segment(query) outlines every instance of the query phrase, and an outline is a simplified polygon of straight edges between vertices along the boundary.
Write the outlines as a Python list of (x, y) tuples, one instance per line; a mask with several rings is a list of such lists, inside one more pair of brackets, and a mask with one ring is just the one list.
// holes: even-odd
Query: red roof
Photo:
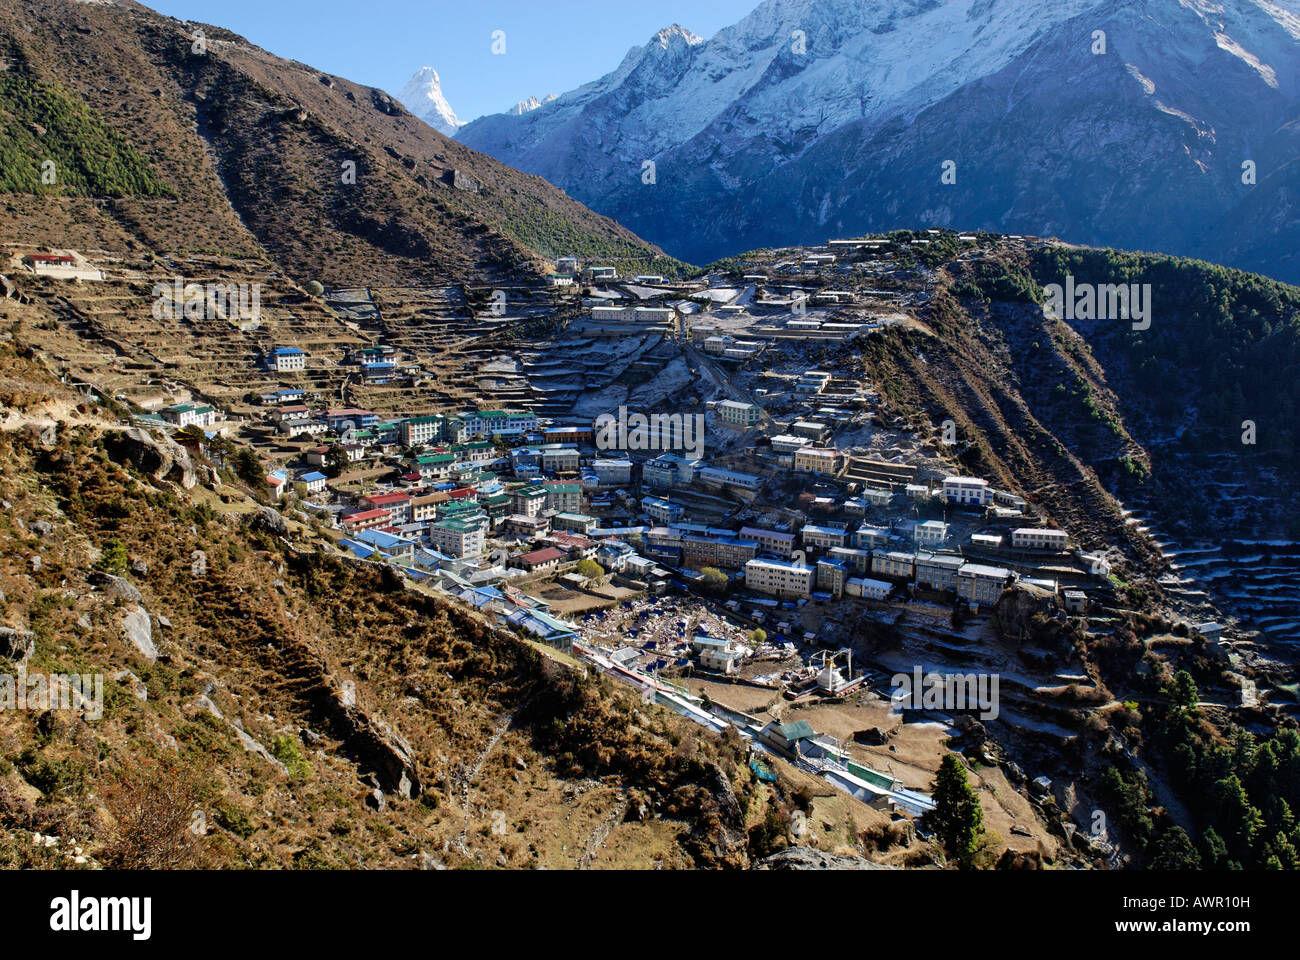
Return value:
[(405, 493), (392, 493), (380, 495), (370, 495), (362, 498), (364, 502), (368, 503), (375, 507), (398, 504), (398, 503), (407, 502), (411, 499), (409, 494)]
[(547, 547), (542, 549), (521, 555), (518, 560), (528, 565), (534, 566), (565, 559), (568, 554), (554, 547)]
[(74, 258), (68, 255), (60, 255), (33, 253), (28, 256), (29, 259), (36, 262), (58, 262), (69, 263), (74, 262)]
[(375, 510), (362, 511), (350, 514), (343, 517), (343, 522), (352, 524), (369, 522), (373, 520), (386, 519), (390, 516), (388, 510), (374, 509)]
[(549, 539), (558, 544), (563, 544), (573, 547), (586, 547), (595, 545), (595, 541), (563, 531), (558, 531), (550, 535)]

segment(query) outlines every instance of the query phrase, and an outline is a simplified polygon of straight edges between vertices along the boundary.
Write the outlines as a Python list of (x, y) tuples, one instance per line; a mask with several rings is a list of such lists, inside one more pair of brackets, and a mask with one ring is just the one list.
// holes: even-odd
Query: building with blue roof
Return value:
[(413, 561), (416, 545), (413, 541), (377, 530), (373, 529), (361, 531), (352, 538), (378, 550), (388, 557)]

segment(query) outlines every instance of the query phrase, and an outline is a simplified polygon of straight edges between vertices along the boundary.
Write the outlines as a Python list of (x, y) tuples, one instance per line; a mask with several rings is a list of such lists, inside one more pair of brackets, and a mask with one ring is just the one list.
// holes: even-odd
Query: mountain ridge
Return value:
[[(167, 18), (131, 1), (111, 6), (0, 0), (0, 20), (9, 50), (0, 57), (29, 67), (22, 84), (8, 84), (0, 125), (19, 150), (6, 152), (5, 160), (38, 176), (46, 159), (100, 183), (128, 155), (78, 150), (65, 134), (76, 123), (99, 124), (137, 153), (166, 195), (91, 196), (68, 179), (35, 193), (29, 181), (0, 196), (6, 212), (0, 240), (18, 243), (183, 253), (200, 250), (268, 256), (296, 276), (329, 284), (419, 278), (434, 280), (539, 272), (577, 245), (588, 255), (673, 265), (656, 248), (536, 177), (522, 174), (435, 132), (387, 94), (273, 55), (225, 29)], [(34, 83), (55, 91), (32, 111), (19, 110)], [(64, 105), (80, 101), (90, 113), (88, 122), (70, 115)], [(158, 203), (172, 206), (172, 216), (156, 216)], [(50, 136), (34, 135), (22, 122), (50, 131)]]
[[(460, 130), (457, 140), (553, 181), (578, 198), (692, 262), (707, 262), (750, 249), (921, 225), (1062, 237), (1075, 242), (1198, 257), (1295, 281), (1300, 265), (1288, 251), (1297, 237), (1287, 173), (1300, 148), (1300, 17), (1293, 8), (1258, 0), (1233, 0), (1223, 5), (1080, 0), (1028, 9), (1000, 0), (919, 0), (882, 9), (858, 0), (769, 0), (737, 24), (700, 43), (652, 41), (631, 50), (617, 69), (522, 117), (497, 115), (478, 119)], [(656, 162), (655, 192), (647, 195), (640, 172), (648, 159)], [(1221, 80), (1209, 87), (1197, 79), (1213, 66)], [(1254, 184), (1243, 184), (1244, 162), (1253, 161)], [(943, 181), (946, 160), (955, 163), (955, 183)], [(700, 219), (701, 206), (719, 214)]]

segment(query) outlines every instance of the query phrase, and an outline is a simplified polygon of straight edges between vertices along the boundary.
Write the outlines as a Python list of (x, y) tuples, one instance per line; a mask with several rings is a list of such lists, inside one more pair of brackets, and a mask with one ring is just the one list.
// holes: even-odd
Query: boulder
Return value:
[(858, 856), (836, 855), (805, 846), (789, 848), (759, 861), (755, 868), (762, 870), (888, 870), (896, 868), (870, 861)]
[(188, 450), (167, 436), (156, 436), (138, 426), (105, 435), (105, 445), (111, 456), (119, 462), (127, 462), (159, 483), (169, 479), (189, 491), (197, 484), (197, 471)]
[(854, 737), (855, 741), (866, 745), (881, 746), (885, 745), (889, 739), (889, 735), (877, 727), (856, 731)]
[(269, 752), (266, 747), (246, 732), (237, 719), (230, 724), (245, 750), (258, 756), (277, 769), (282, 773), (287, 774), (288, 770), (286, 766)]
[(140, 591), (129, 581), (124, 578), (100, 571), (94, 571), (86, 578), (93, 584), (102, 586), (106, 594), (120, 599), (128, 603), (138, 605), (143, 604), (143, 597)]
[(16, 628), (9, 626), (0, 626), (0, 658), (8, 660), (17, 664), (25, 664), (34, 653), (35, 641), (32, 631), (22, 628)]
[(264, 531), (276, 536), (287, 536), (289, 532), (287, 522), (279, 512), (268, 506), (259, 506), (255, 512), (245, 515), (244, 521), (251, 529)]
[(367, 714), (353, 704), (346, 704), (341, 694), (336, 693), (334, 701), (335, 709), (334, 721), (339, 727), (345, 750), (356, 759), (359, 767), (372, 772), (380, 788), (387, 793), (395, 793), (407, 799), (419, 798), (422, 788), (412, 749), (408, 742), (382, 721)]
[(152, 636), (152, 623), (149, 613), (142, 607), (137, 605), (131, 608), (123, 617), (122, 626), (124, 635), (128, 642), (147, 660), (151, 663), (155, 663), (159, 655)]

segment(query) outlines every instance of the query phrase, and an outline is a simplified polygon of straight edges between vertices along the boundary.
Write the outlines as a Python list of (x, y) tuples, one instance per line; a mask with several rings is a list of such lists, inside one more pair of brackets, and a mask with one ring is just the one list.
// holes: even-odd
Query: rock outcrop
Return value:
[(127, 429), (108, 434), (105, 438), (105, 446), (116, 461), (129, 463), (158, 483), (170, 481), (177, 483), (185, 490), (193, 489), (198, 481), (197, 472), (189, 451), (169, 437), (155, 436), (143, 428), (132, 427)]
[(26, 663), (34, 653), (35, 642), (34, 635), (30, 630), (8, 626), (0, 626), (0, 659), (4, 659), (20, 665)]
[(857, 856), (835, 855), (808, 847), (792, 847), (764, 859), (756, 865), (756, 869), (763, 870), (888, 870), (896, 868), (887, 865), (879, 864)]

